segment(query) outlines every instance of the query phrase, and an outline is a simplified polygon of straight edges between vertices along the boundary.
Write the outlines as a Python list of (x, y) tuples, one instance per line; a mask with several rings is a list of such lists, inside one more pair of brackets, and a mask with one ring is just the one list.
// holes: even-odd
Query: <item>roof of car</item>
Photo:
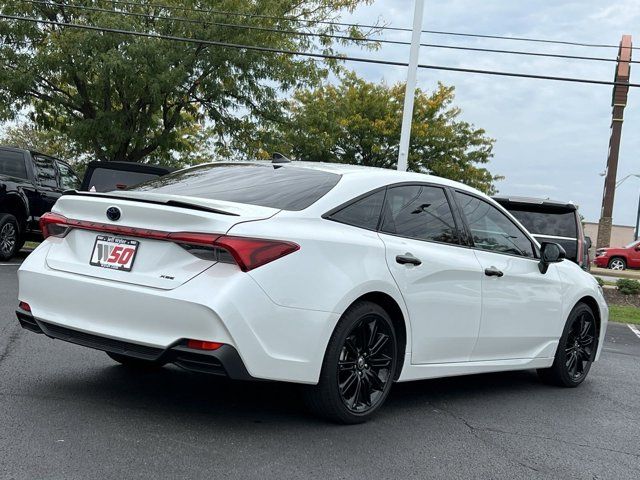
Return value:
[(340, 175), (347, 177), (363, 177), (375, 178), (380, 181), (390, 183), (413, 182), (431, 182), (456, 188), (467, 191), (481, 193), (475, 189), (459, 182), (436, 176), (423, 173), (399, 171), (394, 169), (390, 169), (357, 165), (338, 163), (332, 163), (305, 161), (295, 161), (280, 163), (273, 163), (270, 161), (257, 161), (210, 162), (213, 166), (218, 163), (237, 164), (244, 164), (249, 163), (258, 165), (284, 167), (285, 168), (302, 168), (323, 171)]
[(546, 198), (511, 196), (492, 196), (493, 199), (504, 206), (506, 204), (531, 205), (537, 205), (553, 207), (561, 207), (573, 210), (577, 210), (578, 206), (571, 201), (566, 201), (554, 200)]

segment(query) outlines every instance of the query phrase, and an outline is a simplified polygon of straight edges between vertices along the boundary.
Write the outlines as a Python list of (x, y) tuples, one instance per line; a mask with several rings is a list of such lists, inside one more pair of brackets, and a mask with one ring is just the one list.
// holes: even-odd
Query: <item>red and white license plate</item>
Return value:
[(125, 271), (131, 271), (139, 243), (138, 241), (104, 235), (97, 235), (90, 262), (91, 265), (100, 267)]

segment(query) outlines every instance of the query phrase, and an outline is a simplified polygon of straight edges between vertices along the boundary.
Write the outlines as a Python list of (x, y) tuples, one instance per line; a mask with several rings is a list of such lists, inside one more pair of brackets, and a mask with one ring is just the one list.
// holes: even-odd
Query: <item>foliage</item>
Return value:
[(605, 285), (605, 281), (600, 277), (598, 276), (594, 276), (595, 280), (597, 281), (598, 285), (602, 287), (603, 286)]
[[(223, 148), (231, 132), (267, 119), (276, 121), (281, 115), (281, 91), (315, 85), (326, 77), (329, 69), (337, 69), (338, 62), (320, 63), (313, 59), (286, 55), (80, 29), (48, 24), (3, 20), (0, 25), (0, 116), (7, 120), (28, 108), (39, 130), (59, 132), (79, 150), (102, 160), (140, 161), (152, 155), (169, 163), (181, 154), (195, 155), (200, 132), (214, 138), (218, 147)], [(227, 26), (232, 23), (288, 30), (311, 30), (334, 34), (337, 27), (329, 24), (302, 26), (290, 19), (331, 20), (343, 10), (351, 10), (367, 0), (262, 0), (258, 2), (235, 0), (164, 0), (161, 7), (144, 2), (115, 5), (107, 0), (82, 1), (75, 4), (109, 11), (82, 10), (61, 2), (17, 2), (0, 0), (2, 13), (52, 21), (80, 24), (247, 45), (260, 45), (290, 50), (334, 52), (332, 40)], [(254, 20), (222, 13), (204, 13), (206, 9), (231, 12), (247, 12), (264, 15)], [(187, 18), (192, 21), (174, 21), (150, 16)], [(362, 33), (349, 30), (351, 36)]]
[(609, 305), (609, 320), (613, 322), (628, 323), (633, 324), (640, 325), (640, 308), (634, 306), (616, 305)]
[[(318, 88), (298, 90), (288, 104), (288, 115), (284, 121), (237, 137), (236, 150), (251, 156), (266, 157), (277, 151), (301, 160), (348, 163), (387, 168), (396, 168), (401, 129), (401, 123), (405, 85), (401, 83), (390, 86), (368, 82), (350, 73), (344, 75), (338, 85), (327, 84)], [(416, 93), (409, 156), (409, 170), (428, 173), (460, 181), (489, 193), (495, 193), (493, 182), (503, 177), (494, 176), (483, 166), (491, 159), (494, 140), (487, 137), (484, 131), (460, 119), (461, 110), (453, 105), (455, 88), (439, 84), (437, 89), (430, 94), (419, 89)]]
[(640, 283), (638, 280), (628, 279), (624, 279), (622, 278), (617, 280), (616, 285), (619, 292), (625, 295), (634, 295), (640, 293)]
[(72, 142), (64, 135), (54, 131), (48, 131), (38, 127), (33, 123), (24, 121), (14, 124), (6, 125), (2, 135), (0, 135), (0, 145), (16, 147), (48, 154), (74, 164), (81, 155), (75, 148)]

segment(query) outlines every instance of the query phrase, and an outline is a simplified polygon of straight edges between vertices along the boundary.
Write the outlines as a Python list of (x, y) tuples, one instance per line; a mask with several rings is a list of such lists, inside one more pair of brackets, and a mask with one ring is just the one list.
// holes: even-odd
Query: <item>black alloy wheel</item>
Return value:
[(18, 250), (19, 240), (19, 227), (17, 221), (13, 215), (8, 214), (0, 215), (0, 260), (8, 260), (12, 258)]
[(326, 351), (318, 384), (305, 387), (304, 391), (306, 403), (313, 412), (332, 421), (345, 424), (361, 423), (369, 419), (385, 401), (394, 380), (399, 354), (394, 326), (387, 312), (380, 306), (372, 302), (360, 301), (355, 303), (345, 312), (334, 330)]
[(565, 346), (565, 365), (568, 375), (575, 381), (581, 381), (588, 371), (595, 354), (596, 336), (596, 328), (595, 319), (591, 313), (587, 311), (583, 311), (572, 325), (569, 332)]
[(598, 327), (594, 313), (590, 307), (582, 302), (574, 307), (570, 314), (559, 342), (553, 364), (550, 368), (539, 369), (538, 373), (542, 380), (548, 383), (565, 387), (576, 387), (582, 383), (586, 377), (594, 360), (598, 346)]
[(364, 317), (354, 326), (347, 337), (341, 350), (338, 365), (338, 387), (343, 402), (350, 411), (358, 414), (365, 413), (376, 406), (382, 397), (386, 389), (386, 385), (392, 380), (392, 368), (395, 346), (391, 340), (393, 335), (390, 325), (381, 317), (372, 314)]

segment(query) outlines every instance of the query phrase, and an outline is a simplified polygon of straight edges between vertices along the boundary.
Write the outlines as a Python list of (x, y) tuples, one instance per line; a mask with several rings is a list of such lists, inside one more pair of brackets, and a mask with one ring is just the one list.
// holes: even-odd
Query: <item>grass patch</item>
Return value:
[(625, 323), (629, 323), (633, 324), (640, 325), (640, 308), (631, 306), (609, 305), (610, 313), (609, 320), (614, 322)]
[(24, 248), (33, 249), (35, 249), (40, 243), (41, 242), (36, 242), (29, 241), (25, 242)]

